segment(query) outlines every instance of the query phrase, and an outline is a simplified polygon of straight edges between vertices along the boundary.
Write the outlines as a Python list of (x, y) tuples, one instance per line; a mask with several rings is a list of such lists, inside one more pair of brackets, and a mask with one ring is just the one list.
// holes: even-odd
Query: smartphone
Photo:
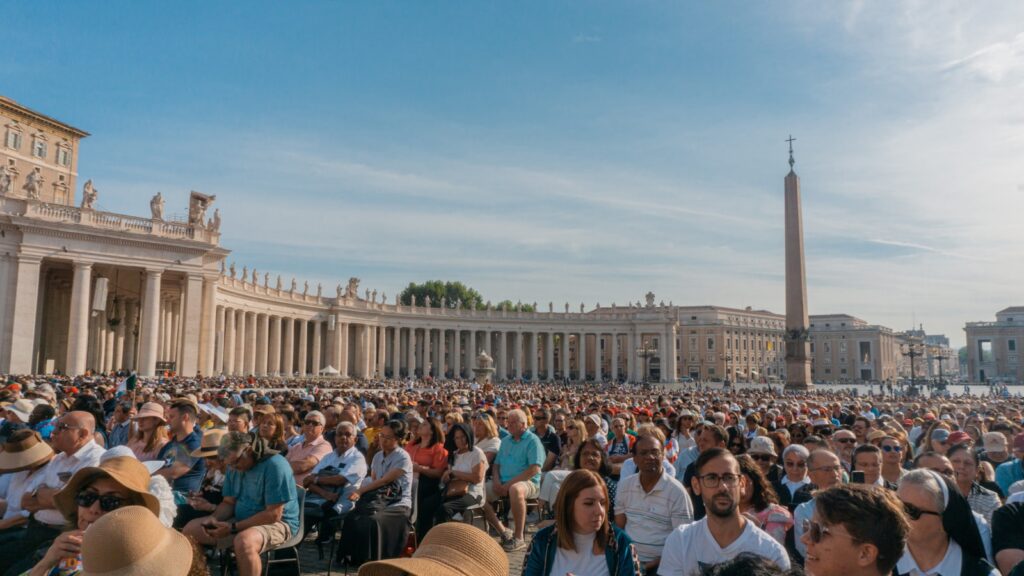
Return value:
[(851, 472), (851, 483), (858, 483), (862, 484), (865, 483), (865, 479), (864, 472), (860, 470)]

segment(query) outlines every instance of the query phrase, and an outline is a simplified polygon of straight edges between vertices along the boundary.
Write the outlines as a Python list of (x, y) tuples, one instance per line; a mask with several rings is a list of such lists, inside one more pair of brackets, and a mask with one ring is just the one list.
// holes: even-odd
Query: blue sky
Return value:
[(162, 190), (170, 213), (184, 213), (190, 188), (216, 195), (223, 219), (223, 243), (238, 264), (331, 287), (353, 275), (390, 296), (410, 281), (458, 278), (491, 298), (594, 305), (640, 300), (647, 289), (678, 304), (748, 305), (783, 312), (782, 179), (787, 170), (784, 138), (792, 132), (803, 189), (811, 313), (843, 312), (901, 330), (915, 320), (962, 343), (964, 321), (991, 319), (996, 310), (1021, 302), (1024, 279), (1024, 5), (944, 2), (749, 3), (603, 2), (202, 2), (150, 3), (126, 2), (21, 2), (5, 7), (2, 94), (89, 131), (80, 155), (80, 179), (93, 178), (104, 210), (147, 215), (149, 197)]

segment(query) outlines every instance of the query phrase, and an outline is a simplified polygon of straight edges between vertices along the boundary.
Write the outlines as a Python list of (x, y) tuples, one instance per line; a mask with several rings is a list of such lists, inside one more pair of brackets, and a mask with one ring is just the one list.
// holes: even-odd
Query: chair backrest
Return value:
[(304, 501), (306, 494), (306, 490), (300, 487), (296, 487), (299, 510), (299, 530), (279, 546), (275, 547), (274, 550), (292, 548), (299, 545), (303, 541), (305, 528), (304, 513)]

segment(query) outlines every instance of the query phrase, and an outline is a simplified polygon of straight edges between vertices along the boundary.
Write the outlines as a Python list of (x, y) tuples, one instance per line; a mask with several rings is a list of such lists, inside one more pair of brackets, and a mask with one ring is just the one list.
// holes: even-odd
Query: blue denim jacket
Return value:
[[(610, 576), (643, 576), (644, 572), (636, 554), (635, 549), (629, 536), (615, 525), (611, 525), (612, 530), (605, 548), (605, 556)], [(558, 538), (555, 526), (551, 525), (542, 529), (536, 533), (531, 543), (524, 563), (523, 576), (549, 576), (554, 560), (558, 545)]]

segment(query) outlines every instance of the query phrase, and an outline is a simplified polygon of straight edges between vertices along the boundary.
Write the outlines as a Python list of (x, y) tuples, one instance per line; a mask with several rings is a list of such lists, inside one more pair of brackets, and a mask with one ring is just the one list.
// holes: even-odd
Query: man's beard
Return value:
[(729, 497), (729, 503), (727, 507), (723, 509), (718, 507), (717, 501), (720, 497), (716, 496), (705, 507), (708, 513), (720, 518), (728, 518), (734, 515), (738, 503)]

